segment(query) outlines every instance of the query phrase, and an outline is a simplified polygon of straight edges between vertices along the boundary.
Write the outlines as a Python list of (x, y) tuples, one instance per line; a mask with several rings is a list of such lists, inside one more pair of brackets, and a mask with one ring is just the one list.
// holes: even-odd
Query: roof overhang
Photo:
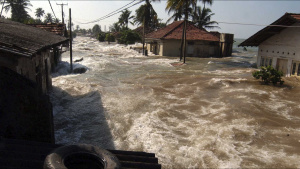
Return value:
[(287, 28), (283, 26), (290, 26), (294, 24), (299, 22), (298, 14), (296, 14), (286, 13), (286, 14), (268, 26), (259, 31), (258, 32), (247, 39), (239, 45), (237, 46), (258, 46), (263, 42), (269, 38), (275, 35), (280, 33), (283, 30)]

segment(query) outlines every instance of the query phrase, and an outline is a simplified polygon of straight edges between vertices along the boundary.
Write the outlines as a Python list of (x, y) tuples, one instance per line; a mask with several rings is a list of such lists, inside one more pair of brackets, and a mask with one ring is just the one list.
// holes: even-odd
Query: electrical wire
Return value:
[(117, 14), (118, 13), (122, 12), (122, 10), (125, 10), (130, 8), (134, 6), (143, 2), (144, 0), (138, 2), (133, 4), (133, 5), (130, 6), (126, 8), (123, 8), (131, 4), (137, 0), (133, 0), (133, 1), (118, 9), (104, 16), (92, 21), (83, 23), (79, 22), (79, 24), (88, 24), (98, 22), (102, 20), (106, 19), (112, 16)]
[(280, 25), (269, 25), (257, 24), (239, 23), (224, 22), (218, 22), (217, 20), (217, 23), (230, 24), (239, 25), (258, 26), (274, 27), (283, 27), (287, 28), (292, 27), (290, 28), (294, 27), (295, 28), (300, 27), (300, 26), (294, 26)]
[(53, 14), (55, 18), (56, 21), (57, 19), (57, 18), (52, 7), (50, 0), (48, 0), (49, 3), (52, 10)]

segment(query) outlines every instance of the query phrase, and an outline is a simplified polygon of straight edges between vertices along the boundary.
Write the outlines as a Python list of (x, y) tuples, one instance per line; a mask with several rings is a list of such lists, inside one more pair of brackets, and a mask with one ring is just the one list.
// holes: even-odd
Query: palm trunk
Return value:
[(186, 42), (187, 44), (186, 39), (186, 31), (187, 27), (188, 13), (188, 4), (187, 0), (186, 0), (185, 15), (184, 26), (184, 30), (183, 28), (184, 32), (184, 36), (183, 49), (183, 63), (185, 63), (186, 55)]

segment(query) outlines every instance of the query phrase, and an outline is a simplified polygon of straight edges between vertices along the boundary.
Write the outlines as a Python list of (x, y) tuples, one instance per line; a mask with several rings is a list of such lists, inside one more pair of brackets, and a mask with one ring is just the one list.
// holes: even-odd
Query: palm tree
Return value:
[[(141, 24), (147, 28), (155, 29), (158, 24), (158, 19), (157, 14), (154, 9), (152, 5), (151, 4), (151, 0), (145, 0), (145, 4), (141, 5), (136, 11), (136, 17), (134, 19), (134, 23), (138, 25), (142, 25)], [(152, 0), (153, 2), (156, 1), (161, 1), (159, 0)]]
[(47, 13), (44, 19), (44, 23), (51, 23), (55, 20), (54, 19), (51, 13)]
[(120, 25), (116, 22), (117, 23), (112, 23), (114, 24), (109, 27), (111, 29), (109, 30), (113, 32), (117, 32), (121, 31), (121, 29)]
[(22, 23), (31, 16), (28, 15), (28, 12), (25, 10), (29, 9), (28, 6), (32, 6), (29, 0), (8, 0), (5, 2), (6, 6), (5, 4), (4, 8), (7, 13), (10, 9), (11, 11), (11, 18), (13, 21), (22, 22)]
[(211, 21), (211, 16), (215, 15), (213, 14), (215, 13), (212, 13), (211, 9), (207, 8), (205, 8), (203, 7), (202, 11), (200, 6), (198, 6), (198, 8), (197, 6), (194, 14), (196, 14), (193, 17), (193, 21), (197, 27), (206, 29), (219, 28), (218, 26), (214, 26), (214, 24), (219, 24), (215, 21)]
[(120, 15), (118, 23), (119, 23), (121, 27), (125, 27), (126, 29), (128, 28), (128, 24), (130, 19), (134, 18), (134, 16), (130, 16), (131, 12), (131, 10), (130, 12), (127, 8), (126, 10), (123, 10), (121, 15)]
[(181, 46), (180, 60), (184, 59), (183, 61), (185, 64), (186, 50), (186, 32), (187, 22), (189, 18), (189, 15), (191, 15), (192, 10), (192, 7), (196, 6), (197, 2), (197, 0), (168, 0), (167, 3), (166, 10), (178, 12), (184, 14), (184, 23), (182, 35)]
[[(154, 29), (158, 27), (159, 21), (158, 23), (158, 18), (157, 14), (154, 9), (152, 5), (151, 4), (151, 0), (145, 0), (145, 4), (140, 6), (136, 11), (136, 16), (134, 19), (134, 23), (138, 25), (143, 25), (143, 52), (144, 54), (145, 38), (145, 29)], [(159, 0), (152, 0), (153, 2), (156, 1), (161, 1)]]
[(35, 14), (35, 15), (39, 20), (45, 13), (45, 11), (41, 8), (37, 8)]

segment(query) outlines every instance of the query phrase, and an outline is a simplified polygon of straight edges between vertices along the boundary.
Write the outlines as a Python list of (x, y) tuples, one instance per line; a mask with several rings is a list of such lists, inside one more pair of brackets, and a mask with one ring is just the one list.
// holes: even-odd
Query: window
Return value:
[(269, 63), (270, 66), (272, 66), (272, 58), (270, 58)]
[(293, 63), (292, 74), (293, 75), (295, 75), (296, 71), (296, 63)]
[(300, 76), (300, 62), (298, 65), (298, 69), (297, 76)]
[(265, 60), (265, 65), (263, 66), (268, 66), (268, 63), (269, 59), (267, 57)]
[(262, 57), (261, 60), (261, 66), (264, 66), (264, 59), (266, 59)]

